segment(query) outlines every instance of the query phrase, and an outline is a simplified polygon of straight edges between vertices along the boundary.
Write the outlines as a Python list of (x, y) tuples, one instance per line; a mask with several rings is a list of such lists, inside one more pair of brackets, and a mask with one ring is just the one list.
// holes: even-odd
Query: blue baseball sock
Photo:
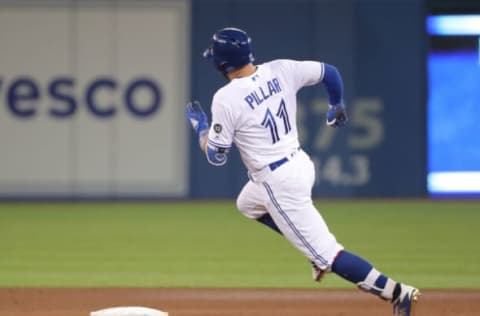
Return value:
[(344, 250), (339, 253), (332, 266), (332, 271), (343, 278), (357, 285), (360, 289), (374, 294), (384, 299), (393, 301), (398, 294), (399, 284), (393, 280), (377, 271), (368, 261), (354, 254)]

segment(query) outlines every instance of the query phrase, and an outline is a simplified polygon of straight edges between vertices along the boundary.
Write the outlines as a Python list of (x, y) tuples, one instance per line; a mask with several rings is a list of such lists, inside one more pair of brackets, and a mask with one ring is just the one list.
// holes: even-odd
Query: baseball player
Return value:
[(297, 91), (303, 87), (322, 83), (328, 93), (330, 106), (327, 112), (326, 124), (334, 128), (343, 126), (349, 120), (342, 100), (343, 92), (342, 79), (336, 67), (329, 64), (315, 61), (276, 60), (257, 65), (253, 64), (254, 59), (250, 38), (244, 30), (228, 27), (217, 31), (213, 36), (211, 45), (204, 53), (204, 57), (212, 59), (215, 66), (229, 81), (226, 85), (219, 89), (213, 97), (211, 108), (212, 114), (212, 125), (197, 100), (187, 104), (186, 116), (198, 136), (199, 144), (208, 161), (215, 166), (225, 165), (232, 144), (236, 145), (248, 172), (249, 180), (243, 188), (237, 199), (237, 207), (246, 217), (256, 220), (281, 234), (312, 262), (314, 280), (319, 281), (325, 273), (332, 272), (355, 284), (360, 288), (392, 303), (395, 315), (412, 316), (414, 305), (420, 294), (419, 290), (411, 286), (397, 282), (375, 269), (368, 261), (346, 250), (329, 230), (324, 220), (312, 202), (311, 191), (315, 178), (314, 166), (308, 155), (301, 149), (298, 139), (296, 121), (297, 104), (296, 99)]

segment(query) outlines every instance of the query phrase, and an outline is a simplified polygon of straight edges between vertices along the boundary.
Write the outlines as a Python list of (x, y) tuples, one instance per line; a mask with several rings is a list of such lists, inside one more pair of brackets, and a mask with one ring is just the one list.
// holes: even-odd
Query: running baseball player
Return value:
[(256, 220), (281, 234), (312, 262), (314, 280), (319, 281), (325, 273), (332, 272), (355, 284), (360, 288), (392, 303), (395, 315), (412, 316), (414, 305), (420, 294), (419, 290), (411, 286), (397, 282), (375, 269), (368, 261), (346, 250), (329, 230), (323, 218), (312, 203), (311, 190), (315, 180), (315, 168), (308, 155), (301, 149), (297, 135), (296, 116), (297, 108), (296, 93), (302, 87), (315, 85), (321, 82), (328, 93), (330, 106), (327, 112), (326, 124), (334, 128), (343, 126), (348, 120), (346, 110), (343, 104), (343, 82), (338, 70), (330, 64), (314, 61), (275, 60), (255, 66), (250, 38), (244, 30), (228, 27), (217, 31), (213, 36), (211, 45), (204, 53), (204, 57), (212, 59), (214, 66), (230, 81), (214, 94), (211, 107), (212, 115), (211, 126), (199, 102), (194, 100), (187, 105), (186, 116), (198, 136), (199, 144), (208, 161), (215, 166), (225, 165), (232, 144), (236, 145), (248, 172), (249, 180), (243, 188), (237, 199), (237, 207), (246, 217)]

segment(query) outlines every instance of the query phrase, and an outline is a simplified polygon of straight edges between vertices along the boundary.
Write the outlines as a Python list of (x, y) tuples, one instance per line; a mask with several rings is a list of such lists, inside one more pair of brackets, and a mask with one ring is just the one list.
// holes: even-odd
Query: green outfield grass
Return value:
[[(239, 214), (232, 202), (167, 203), (71, 204), (53, 203), (0, 204), (0, 287), (20, 286), (105, 287), (121, 286), (156, 287), (297, 287), (347, 288), (352, 286), (334, 275), (329, 275), (321, 285), (311, 281), (310, 268), (306, 259), (280, 236)], [(412, 283), (423, 288), (480, 288), (480, 201), (318, 201), (317, 205), (340, 242), (349, 249), (367, 258), (380, 270), (397, 279)]]

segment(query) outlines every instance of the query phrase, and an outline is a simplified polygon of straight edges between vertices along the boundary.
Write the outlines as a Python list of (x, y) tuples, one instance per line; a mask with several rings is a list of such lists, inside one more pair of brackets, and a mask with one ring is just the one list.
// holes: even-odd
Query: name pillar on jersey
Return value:
[(258, 106), (266, 100), (273, 95), (278, 93), (282, 91), (280, 84), (277, 78), (273, 78), (272, 80), (267, 81), (267, 85), (263, 87), (260, 86), (255, 90), (249, 93), (244, 99), (248, 105), (252, 110), (256, 108), (254, 105)]

